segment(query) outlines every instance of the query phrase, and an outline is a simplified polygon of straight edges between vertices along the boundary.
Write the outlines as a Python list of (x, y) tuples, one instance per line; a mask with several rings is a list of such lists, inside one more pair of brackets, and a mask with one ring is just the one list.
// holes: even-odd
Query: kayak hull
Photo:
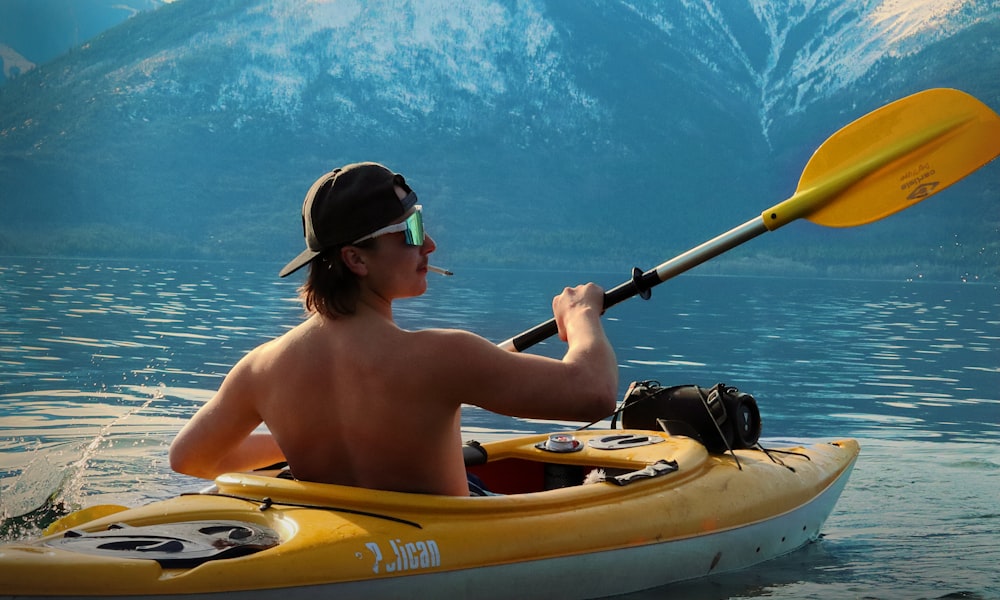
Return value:
[[(485, 444), (490, 461), (471, 469), (499, 496), (461, 498), (406, 494), (301, 482), (256, 473), (220, 476), (215, 493), (186, 495), (105, 516), (37, 540), (0, 546), (0, 598), (141, 597), (215, 598), (438, 597), (450, 594), (483, 598), (599, 597), (630, 592), (746, 567), (786, 554), (816, 538), (845, 486), (860, 448), (851, 440), (771, 452), (740, 450), (731, 455), (710, 455), (694, 440), (651, 432), (613, 431), (575, 432), (574, 452), (547, 452), (545, 435)], [(160, 528), (205, 521), (246, 524), (271, 536), (259, 550), (184, 564), (162, 548), (187, 545), (189, 537), (161, 544)], [(118, 550), (144, 535), (157, 542), (139, 549)], [(608, 449), (593, 445), (608, 440), (625, 445)], [(583, 484), (584, 473), (597, 482)]]

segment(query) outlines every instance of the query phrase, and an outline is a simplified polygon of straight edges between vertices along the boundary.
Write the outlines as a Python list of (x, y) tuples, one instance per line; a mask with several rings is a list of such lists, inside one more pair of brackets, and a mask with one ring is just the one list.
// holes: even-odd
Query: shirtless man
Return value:
[[(428, 256), (437, 246), (422, 230), (421, 208), (403, 177), (376, 163), (358, 163), (328, 173), (312, 184), (302, 208), (307, 249), (281, 270), (284, 277), (309, 263), (309, 279), (300, 291), (310, 317), (289, 332), (252, 350), (233, 367), (218, 391), (180, 431), (170, 448), (171, 467), (179, 472), (208, 479), (230, 471), (246, 471), (286, 460), (297, 479), (395, 491), (464, 496), (470, 494), (461, 450), (460, 409), (463, 402), (506, 415), (531, 418), (594, 421), (613, 412), (617, 390), (617, 363), (600, 322), (604, 293), (594, 283), (567, 289), (553, 299), (553, 312), (567, 350), (562, 360), (509, 352), (470, 332), (441, 329), (406, 331), (394, 324), (392, 300), (422, 295), (427, 289)], [(263, 421), (268, 432), (254, 431)]]

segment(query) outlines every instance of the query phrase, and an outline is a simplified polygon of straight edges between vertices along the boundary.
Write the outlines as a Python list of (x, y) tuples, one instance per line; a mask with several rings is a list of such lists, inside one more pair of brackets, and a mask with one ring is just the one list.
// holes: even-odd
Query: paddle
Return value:
[[(817, 149), (805, 167), (794, 195), (743, 224), (671, 259), (644, 273), (635, 268), (632, 279), (604, 293), (604, 309), (636, 295), (648, 298), (651, 288), (768, 231), (772, 231), (800, 218), (828, 227), (853, 227), (880, 220), (936, 194), (1000, 155), (1000, 116), (972, 96), (954, 89), (931, 89), (896, 101), (855, 120), (832, 135)], [(521, 351), (558, 333), (555, 320), (551, 319), (501, 343), (500, 347), (513, 351)]]

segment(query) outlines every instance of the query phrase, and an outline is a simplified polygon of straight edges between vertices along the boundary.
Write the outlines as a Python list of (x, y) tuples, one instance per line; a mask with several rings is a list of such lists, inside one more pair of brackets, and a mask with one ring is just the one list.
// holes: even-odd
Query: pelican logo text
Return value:
[[(403, 542), (399, 539), (388, 541), (392, 552), (384, 554), (381, 547), (375, 541), (364, 544), (374, 557), (373, 573), (384, 573), (388, 574), (437, 567), (441, 564), (440, 553), (437, 543), (433, 540), (410, 542)], [(361, 552), (356, 555), (361, 559)]]
[(922, 163), (917, 168), (909, 170), (900, 177), (900, 190), (904, 192), (910, 191), (906, 198), (912, 200), (921, 199), (931, 195), (940, 184), (938, 181), (926, 181), (935, 175), (936, 171), (928, 163)]

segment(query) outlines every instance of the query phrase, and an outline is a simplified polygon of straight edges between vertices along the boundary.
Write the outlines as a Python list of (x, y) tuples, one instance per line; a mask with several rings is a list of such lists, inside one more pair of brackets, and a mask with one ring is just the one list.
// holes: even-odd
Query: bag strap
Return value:
[[(665, 389), (661, 385), (657, 380), (646, 380), (644, 381), (632, 381), (626, 391), (621, 402), (612, 414), (611, 429), (616, 429), (618, 418), (627, 407), (655, 396)], [(595, 421), (580, 429), (588, 428), (598, 421)], [(649, 393), (642, 393), (652, 389), (653, 391)]]

